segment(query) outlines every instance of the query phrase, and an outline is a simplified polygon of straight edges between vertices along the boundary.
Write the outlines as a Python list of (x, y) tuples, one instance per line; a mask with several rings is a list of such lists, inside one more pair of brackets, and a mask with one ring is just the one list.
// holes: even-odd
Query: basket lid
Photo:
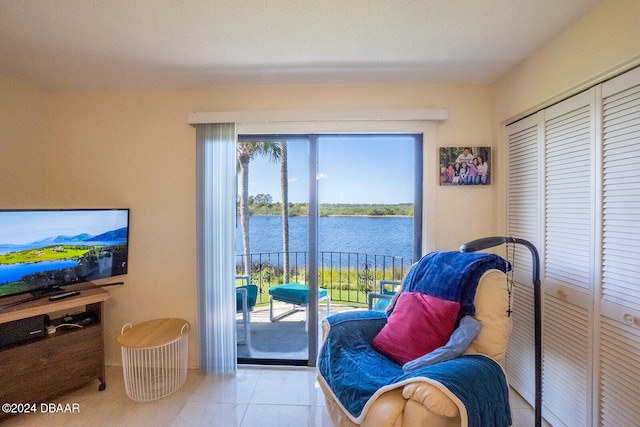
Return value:
[(190, 325), (186, 320), (175, 318), (165, 318), (142, 322), (131, 327), (118, 336), (117, 341), (121, 346), (133, 348), (145, 348), (156, 347), (166, 345), (179, 339), (190, 330)]

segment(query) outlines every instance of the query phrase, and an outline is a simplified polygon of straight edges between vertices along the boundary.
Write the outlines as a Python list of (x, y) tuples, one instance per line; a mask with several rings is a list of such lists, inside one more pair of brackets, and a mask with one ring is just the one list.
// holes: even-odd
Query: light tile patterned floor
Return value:
[[(3, 426), (55, 427), (94, 426), (152, 426), (156, 427), (169, 426), (272, 427), (333, 427), (325, 406), (324, 397), (316, 381), (316, 372), (313, 368), (265, 367), (241, 367), (235, 375), (223, 376), (207, 376), (190, 369), (185, 385), (171, 396), (152, 402), (140, 403), (130, 400), (126, 395), (121, 367), (107, 367), (107, 389), (101, 393), (97, 389), (97, 381), (56, 401), (62, 403), (78, 403), (80, 412), (63, 414), (24, 414), (4, 420)], [(515, 427), (533, 427), (533, 411), (520, 396), (512, 391), (511, 400)]]

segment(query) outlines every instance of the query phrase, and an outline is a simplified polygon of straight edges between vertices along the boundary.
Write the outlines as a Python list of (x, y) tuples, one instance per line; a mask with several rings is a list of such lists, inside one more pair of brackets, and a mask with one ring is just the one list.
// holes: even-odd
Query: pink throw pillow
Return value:
[(446, 300), (417, 292), (403, 292), (399, 297), (393, 310), (388, 319), (387, 323), (372, 341), (373, 348), (395, 362), (401, 365), (431, 352), (447, 343), (455, 327), (460, 307), (459, 302)]

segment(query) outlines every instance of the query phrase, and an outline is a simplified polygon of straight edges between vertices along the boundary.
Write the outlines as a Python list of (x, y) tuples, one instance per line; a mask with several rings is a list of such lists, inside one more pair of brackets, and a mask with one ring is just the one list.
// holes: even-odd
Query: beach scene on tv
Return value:
[(128, 254), (128, 210), (63, 210), (61, 211), (0, 211), (0, 297), (35, 291), (45, 288), (105, 278), (126, 273)]
[(441, 147), (439, 155), (440, 185), (486, 185), (490, 184), (490, 163), (491, 147)]

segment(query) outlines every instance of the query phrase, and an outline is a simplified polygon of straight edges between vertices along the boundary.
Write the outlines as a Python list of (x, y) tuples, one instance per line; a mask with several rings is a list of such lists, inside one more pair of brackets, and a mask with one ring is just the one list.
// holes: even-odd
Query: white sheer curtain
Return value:
[(236, 210), (236, 158), (237, 142), (236, 127), (234, 123), (196, 124), (197, 160), (197, 228), (198, 310), (199, 328), (200, 370), (205, 373), (234, 373), (237, 367), (237, 360), (235, 308), (236, 304), (235, 281), (235, 232)]

